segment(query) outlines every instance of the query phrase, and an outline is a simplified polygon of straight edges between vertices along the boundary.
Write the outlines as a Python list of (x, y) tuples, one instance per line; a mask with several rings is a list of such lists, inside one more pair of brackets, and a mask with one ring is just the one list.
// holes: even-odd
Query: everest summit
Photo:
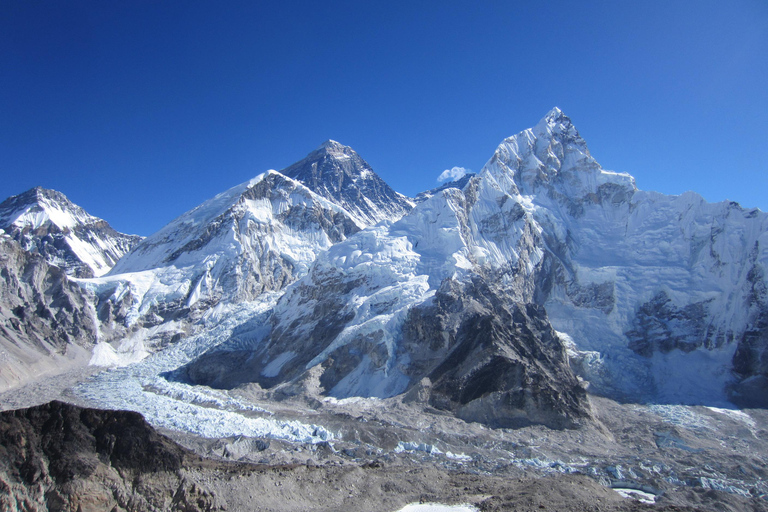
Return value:
[(408, 198), (396, 192), (372, 170), (368, 163), (364, 160), (351, 148), (329, 139), (304, 159), (280, 171), (284, 175), (300, 181), (314, 192), (343, 208), (355, 221), (361, 227), (372, 225), (382, 220), (397, 220), (412, 208), (412, 203)]

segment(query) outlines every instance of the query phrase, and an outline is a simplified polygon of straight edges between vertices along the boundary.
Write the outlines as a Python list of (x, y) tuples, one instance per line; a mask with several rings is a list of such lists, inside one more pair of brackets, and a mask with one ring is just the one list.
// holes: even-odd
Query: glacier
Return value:
[[(149, 385), (160, 398), (138, 392), (134, 409), (147, 397), (163, 400), (200, 394), (208, 386), (228, 388), (254, 381), (277, 397), (309, 392), (332, 398), (417, 396), (464, 419), (514, 427), (532, 422), (567, 428), (590, 416), (586, 391), (624, 401), (717, 406), (763, 405), (768, 379), (768, 214), (730, 202), (708, 203), (693, 192), (672, 196), (639, 190), (632, 175), (602, 169), (569, 118), (556, 107), (532, 128), (505, 139), (480, 171), (409, 199), (393, 191), (353, 149), (330, 140), (282, 171), (269, 170), (208, 200), (132, 246), (116, 263), (110, 259), (85, 275), (72, 270), (68, 279), (82, 290), (85, 313), (94, 326), (86, 345), (92, 347), (91, 364), (113, 368), (104, 374), (143, 380), (156, 370), (165, 375)], [(1, 219), (34, 246), (38, 230), (51, 225), (63, 233), (95, 219), (50, 191), (37, 191), (26, 199), (12, 198), (3, 203)], [(81, 266), (101, 254), (79, 238), (73, 246)], [(117, 386), (117, 379), (86, 385), (83, 390)], [(152, 362), (166, 353), (176, 353), (160, 368)], [(98, 404), (108, 394), (104, 391), (93, 395)]]
[[(342, 351), (355, 355), (326, 392), (332, 396), (391, 396), (405, 391), (420, 379), (409, 373), (414, 354), (403, 348), (403, 324), (413, 308), (428, 306), (445, 280), (467, 283), (476, 275), (498, 287), (509, 301), (543, 304), (549, 321), (568, 346), (570, 365), (594, 393), (629, 401), (722, 405), (741, 399), (740, 376), (732, 363), (745, 337), (754, 330), (766, 313), (765, 266), (768, 261), (768, 215), (730, 202), (710, 204), (694, 193), (672, 196), (638, 190), (630, 174), (602, 170), (569, 118), (555, 108), (533, 128), (504, 140), (478, 175), (470, 178), (462, 188), (445, 188), (422, 200), (399, 220), (369, 227), (319, 254), (306, 275), (288, 288), (275, 307), (261, 345), (253, 349), (261, 361), (248, 371), (269, 366), (269, 371), (249, 377), (267, 386), (295, 378), (332, 358), (337, 362)], [(195, 367), (201, 382), (215, 382), (217, 377), (201, 364)], [(287, 350), (307, 356), (271, 364), (277, 358), (286, 358)], [(225, 343), (216, 350), (229, 351)]]

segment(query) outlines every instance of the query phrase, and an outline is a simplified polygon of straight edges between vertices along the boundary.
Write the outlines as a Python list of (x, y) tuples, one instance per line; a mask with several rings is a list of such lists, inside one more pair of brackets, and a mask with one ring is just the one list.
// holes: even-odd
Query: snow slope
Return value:
[[(195, 323), (206, 310), (218, 304), (234, 304), (255, 299), (265, 292), (279, 290), (305, 274), (317, 254), (359, 229), (341, 208), (318, 196), (301, 184), (274, 171), (269, 171), (220, 194), (181, 216), (138, 245), (119, 262), (108, 275), (79, 282), (96, 297), (96, 308), (102, 321), (102, 338), (107, 342), (129, 335), (142, 337), (144, 347), (124, 346), (128, 352), (153, 351), (152, 346), (164, 345), (189, 334)], [(100, 347), (99, 361), (114, 359), (105, 347)]]
[(571, 336), (579, 350), (599, 352), (599, 358), (584, 356), (582, 369), (595, 386), (633, 398), (652, 397), (656, 400), (688, 403), (725, 401), (727, 384), (733, 379), (731, 360), (740, 342), (765, 311), (767, 298), (754, 290), (766, 287), (764, 270), (768, 262), (768, 215), (756, 209), (748, 210), (729, 202), (709, 204), (692, 191), (677, 197), (637, 190), (632, 176), (603, 170), (592, 157), (571, 121), (556, 108), (534, 128), (503, 141), (480, 175), (495, 182), (518, 203), (531, 205), (529, 209), (543, 235), (549, 260), (551, 287), (540, 296), (555, 327)]
[(114, 368), (96, 375), (76, 388), (75, 392), (84, 399), (103, 408), (140, 412), (154, 426), (189, 432), (205, 437), (218, 438), (233, 436), (263, 437), (297, 442), (316, 443), (334, 439), (334, 434), (323, 427), (294, 421), (285, 421), (272, 418), (270, 412), (239, 401), (209, 388), (189, 386), (168, 381), (160, 375), (170, 371), (224, 339), (228, 338), (234, 329), (251, 318), (258, 317), (275, 298), (267, 294), (262, 300), (233, 307), (224, 312), (212, 310), (205, 317), (207, 328), (202, 332), (134, 364)]

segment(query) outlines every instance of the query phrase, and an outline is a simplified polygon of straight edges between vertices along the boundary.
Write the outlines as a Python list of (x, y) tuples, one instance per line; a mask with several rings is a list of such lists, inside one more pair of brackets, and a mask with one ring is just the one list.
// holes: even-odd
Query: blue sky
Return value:
[(410, 196), (434, 186), (440, 173), (457, 165), (478, 171), (503, 139), (533, 125), (555, 105), (571, 117), (602, 167), (634, 174), (639, 188), (675, 194), (694, 189), (710, 201), (732, 200), (768, 211), (768, 4), (765, 0), (460, 2), (445, 1), (263, 2), (12, 0), (0, 4), (0, 199), (39, 185), (61, 191), (90, 212), (108, 220), (117, 230), (147, 235), (211, 196), (271, 168), (280, 169), (298, 160), (329, 138), (354, 147), (393, 188)]

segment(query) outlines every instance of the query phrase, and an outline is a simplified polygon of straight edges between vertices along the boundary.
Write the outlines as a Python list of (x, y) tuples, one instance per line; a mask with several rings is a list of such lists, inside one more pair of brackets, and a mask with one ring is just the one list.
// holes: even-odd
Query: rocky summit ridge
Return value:
[(321, 196), (345, 209), (360, 227), (371, 225), (383, 220), (395, 221), (412, 208), (412, 201), (395, 191), (373, 171), (369, 164), (364, 160), (351, 148), (329, 139), (302, 160), (280, 171), (284, 175), (299, 181)]

